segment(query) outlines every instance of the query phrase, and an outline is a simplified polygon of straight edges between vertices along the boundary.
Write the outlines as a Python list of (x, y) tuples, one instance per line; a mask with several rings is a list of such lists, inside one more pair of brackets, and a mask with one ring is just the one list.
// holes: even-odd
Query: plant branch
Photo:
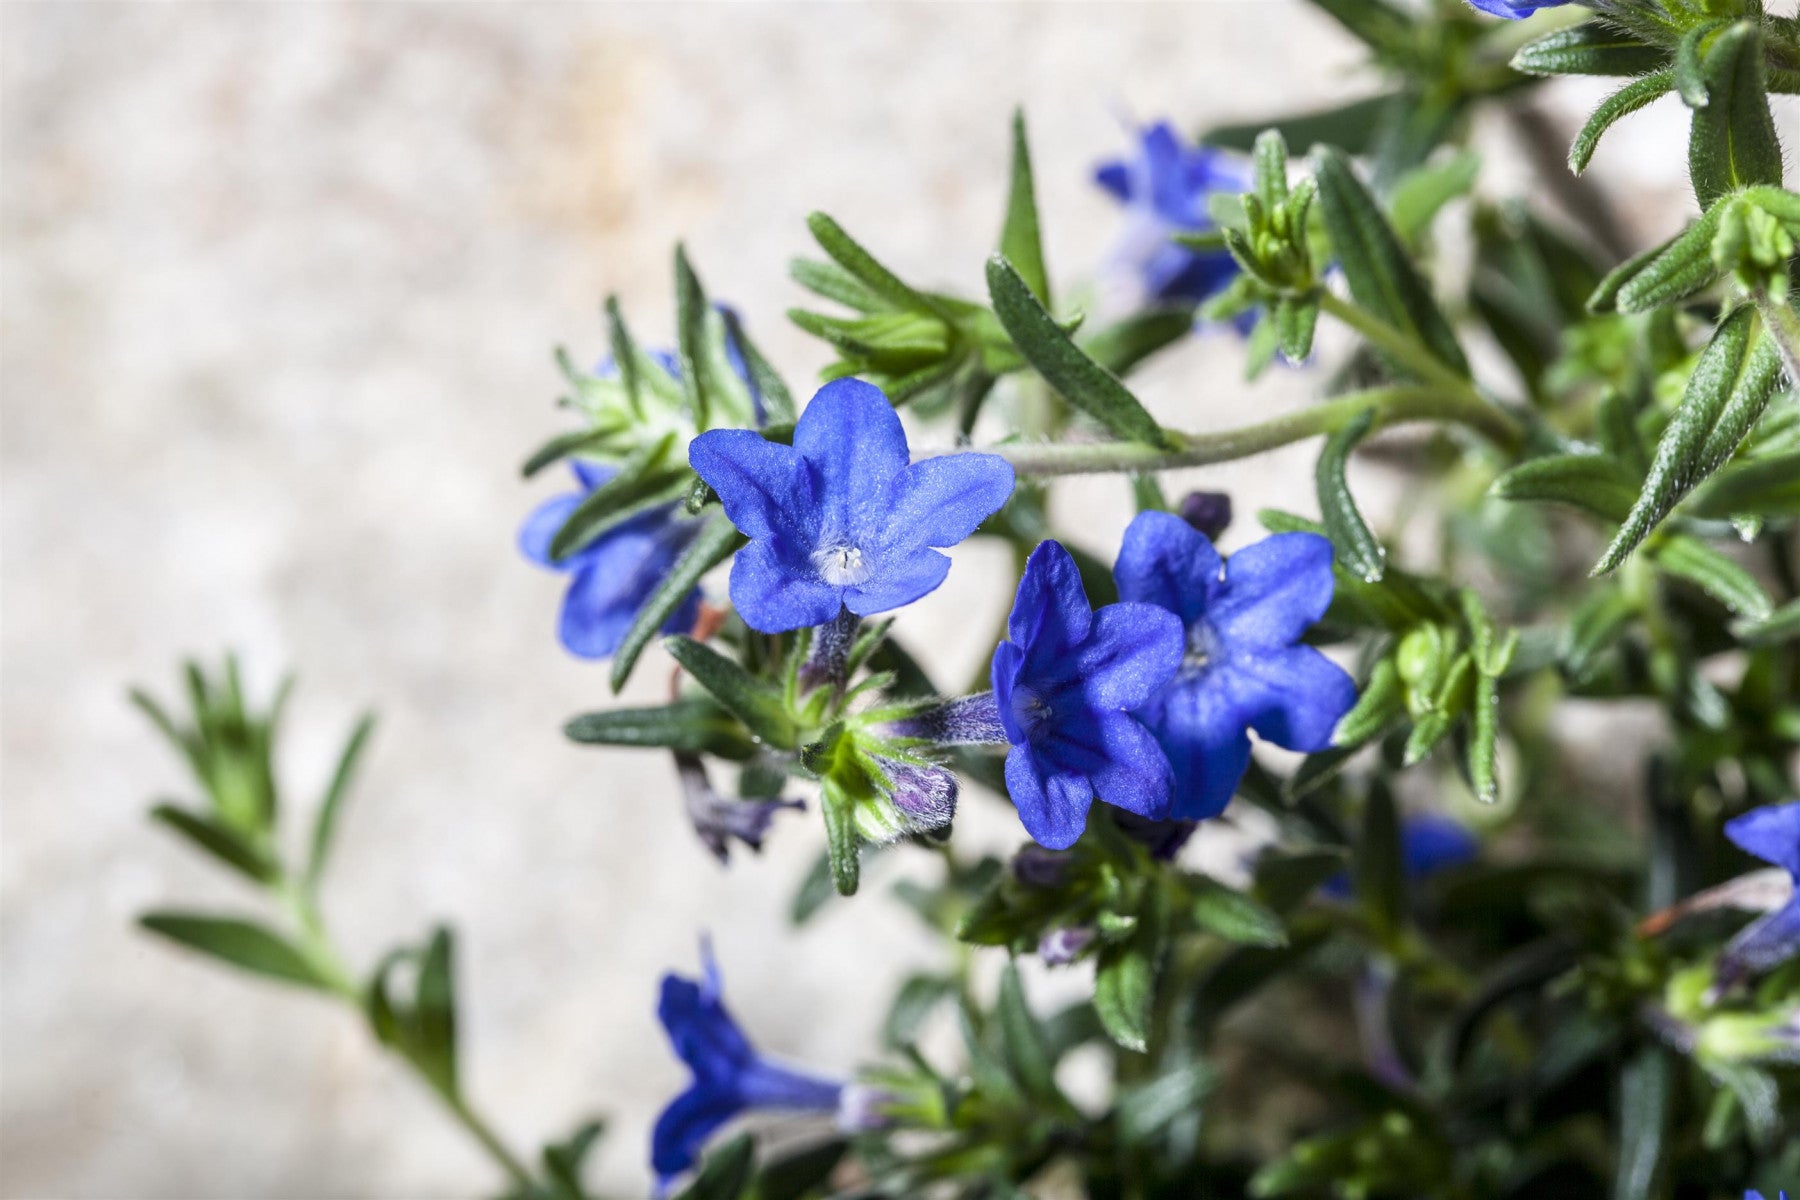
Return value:
[(1411, 370), (1422, 380), (1446, 391), (1460, 394), (1485, 408), (1489, 407), (1479, 396), (1470, 380), (1441, 361), (1415, 339), (1360, 307), (1322, 288), (1318, 295), (1321, 310), (1358, 332), (1372, 345)]
[[(1518, 443), (1519, 433), (1511, 417), (1469, 392), (1465, 383), (1461, 392), (1447, 392), (1438, 388), (1410, 386), (1380, 388), (1347, 394), (1303, 410), (1239, 429), (1207, 434), (1170, 433), (1180, 444), (1173, 450), (1132, 442), (1002, 444), (983, 448), (1008, 460), (1020, 474), (1040, 476), (1119, 472), (1153, 472), (1241, 459), (1302, 440), (1334, 433), (1366, 410), (1375, 409), (1375, 427), (1423, 421), (1456, 423), (1475, 429), (1506, 450)], [(951, 449), (924, 452), (924, 457), (958, 452)]]

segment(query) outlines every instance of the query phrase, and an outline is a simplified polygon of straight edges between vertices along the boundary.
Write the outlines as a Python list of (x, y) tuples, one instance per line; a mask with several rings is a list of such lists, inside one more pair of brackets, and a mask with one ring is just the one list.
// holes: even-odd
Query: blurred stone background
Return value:
[[(465, 1071), (475, 1099), (525, 1149), (598, 1112), (612, 1118), (596, 1181), (619, 1196), (643, 1193), (645, 1130), (658, 1105), (685, 1081), (651, 1015), (660, 972), (694, 968), (696, 931), (712, 930), (739, 1016), (767, 1048), (840, 1072), (871, 1050), (891, 983), (934, 953), (884, 886), (917, 864), (883, 863), (862, 895), (793, 935), (784, 911), (821, 841), (814, 817), (783, 822), (766, 854), (722, 872), (690, 838), (663, 758), (573, 748), (558, 732), (568, 714), (608, 703), (603, 668), (566, 659), (552, 637), (560, 583), (516, 558), (514, 526), (550, 485), (521, 486), (515, 465), (558, 425), (552, 344), (591, 360), (603, 349), (598, 301), (617, 291), (646, 341), (670, 337), (669, 249), (684, 237), (712, 291), (735, 302), (790, 380), (810, 380), (824, 356), (781, 316), (802, 294), (784, 276), (812, 208), (830, 211), (911, 279), (974, 291), (1002, 209), (1008, 110), (1027, 105), (1053, 274), (1072, 285), (1104, 259), (1114, 216), (1087, 171), (1125, 142), (1123, 119), (1169, 115), (1185, 126), (1299, 109), (1365, 90), (1350, 39), (1297, 0), (1218, 0), (1203, 4), (9, 5), (0, 8), (0, 336), (4, 336), (3, 821), (0, 842), (0, 1190), (6, 1197), (442, 1197), (491, 1191), (496, 1180), (418, 1085), (377, 1051), (353, 1016), (311, 996), (246, 982), (133, 931), (148, 906), (241, 907), (253, 900), (143, 820), (151, 796), (188, 793), (178, 763), (123, 701), (130, 681), (172, 693), (178, 657), (237, 646), (260, 693), (290, 664), (301, 672), (283, 764), (291, 809), (308, 815), (344, 729), (365, 704), (383, 719), (341, 836), (326, 903), (337, 934), (359, 966), (444, 919), (461, 933)], [(1188, 429), (1223, 427), (1308, 398), (1315, 376), (1283, 370), (1249, 391), (1232, 337), (1205, 335), (1140, 377), (1158, 415)], [(1620, 127), (1597, 162), (1641, 237), (1666, 234), (1683, 220), (1681, 115), (1665, 103)], [(978, 545), (901, 626), (956, 679), (979, 663), (1012, 582)], [(1244, 514), (1265, 502), (1311, 508), (1308, 447), (1178, 480), (1232, 490)], [(1109, 557), (1127, 515), (1116, 483), (1072, 487), (1061, 512)], [(1011, 842), (1010, 815), (988, 798), (970, 798), (958, 837)], [(1569, 127), (1596, 92), (1580, 85), (1544, 93), (1547, 110)], [(1515, 150), (1494, 130), (1495, 189), (1522, 185)], [(647, 659), (632, 692), (647, 701), (667, 685), (666, 660)]]

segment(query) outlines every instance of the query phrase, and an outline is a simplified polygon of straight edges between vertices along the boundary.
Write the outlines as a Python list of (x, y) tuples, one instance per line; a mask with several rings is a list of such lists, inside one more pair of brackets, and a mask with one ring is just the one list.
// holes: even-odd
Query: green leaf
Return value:
[(1348, 488), (1345, 471), (1350, 451), (1373, 428), (1374, 409), (1367, 409), (1326, 439), (1317, 463), (1315, 477), (1320, 508), (1327, 535), (1342, 557), (1344, 566), (1365, 583), (1379, 583), (1385, 572), (1386, 551), (1363, 519)]
[(1282, 295), (1275, 300), (1268, 319), (1272, 321), (1278, 347), (1286, 360), (1293, 364), (1300, 364), (1310, 356), (1319, 310), (1318, 302), (1314, 298)]
[(552, 438), (531, 455), (521, 467), (521, 476), (529, 479), (546, 467), (571, 455), (586, 450), (599, 448), (611, 440), (614, 435), (610, 431), (583, 429), (563, 433)]
[(619, 373), (631, 410), (640, 417), (643, 413), (643, 394), (646, 383), (641, 353), (632, 336), (615, 295), (608, 295), (605, 306), (609, 346), (614, 365)]
[(1644, 43), (1632, 35), (1597, 21), (1591, 20), (1579, 25), (1557, 31), (1528, 43), (1517, 51), (1511, 61), (1513, 69), (1527, 74), (1548, 75), (1638, 76), (1660, 69), (1667, 60), (1667, 51)]
[(1252, 897), (1205, 876), (1192, 876), (1186, 881), (1193, 894), (1192, 918), (1200, 928), (1234, 943), (1271, 947), (1285, 945), (1288, 939), (1284, 924), (1279, 916)]
[(1349, 32), (1378, 53), (1405, 54), (1414, 38), (1414, 18), (1381, 0), (1312, 0), (1313, 4), (1335, 20)]
[(1365, 801), (1362, 826), (1352, 864), (1357, 896), (1374, 929), (1381, 937), (1393, 936), (1400, 928), (1404, 917), (1405, 887), (1404, 861), (1399, 818), (1392, 794), (1384, 785), (1373, 785)]
[(709, 516), (686, 550), (639, 611), (613, 659), (610, 681), (614, 693), (622, 689), (645, 646), (673, 616), (706, 573), (726, 559), (747, 541), (735, 528), (721, 508)]
[(1755, 647), (1777, 645), (1800, 638), (1800, 598), (1781, 606), (1760, 620), (1739, 622), (1733, 626), (1733, 631), (1739, 639), (1747, 645)]
[(1707, 81), (1704, 73), (1701, 48), (1704, 40), (1728, 24), (1724, 19), (1703, 20), (1688, 29), (1677, 43), (1673, 65), (1675, 90), (1690, 110), (1706, 106), (1710, 101)]
[(1447, 203), (1469, 192), (1473, 187), (1481, 165), (1479, 156), (1465, 148), (1436, 163), (1418, 168), (1402, 177), (1395, 186), (1388, 202), (1389, 215), (1395, 232), (1406, 244), (1416, 244), (1428, 230), (1432, 221)]
[(1060, 1095), (1054, 1079), (1054, 1066), (1044, 1042), (1042, 1031), (1026, 1002), (1015, 965), (1009, 960), (1002, 972), (995, 1014), (998, 1019), (1007, 1064), (1028, 1095), (1042, 1102), (1057, 1099)]
[(1720, 33), (1704, 57), (1703, 72), (1708, 103), (1694, 109), (1690, 131), (1689, 170), (1697, 199), (1703, 209), (1730, 191), (1758, 184), (1782, 185), (1782, 157), (1763, 78), (1764, 55), (1761, 32), (1756, 23), (1743, 20)]
[(948, 321), (949, 316), (938, 303), (904, 283), (843, 230), (833, 219), (821, 212), (813, 212), (807, 219), (809, 229), (821, 248), (851, 276), (863, 285), (869, 292), (897, 308), (915, 313), (930, 314)]
[(790, 905), (789, 914), (791, 923), (797, 927), (809, 921), (834, 893), (830, 859), (827, 853), (821, 852), (815, 859), (796, 892)]
[(1249, 152), (1259, 134), (1270, 129), (1279, 132), (1288, 146), (1304, 149), (1319, 143), (1334, 145), (1353, 155), (1360, 155), (1367, 151), (1383, 117), (1391, 111), (1401, 94), (1387, 93), (1356, 100), (1337, 107), (1264, 121), (1216, 126), (1201, 134), (1199, 140), (1206, 145)]
[(276, 980), (325, 992), (334, 991), (334, 983), (302, 950), (266, 927), (244, 919), (175, 912), (152, 912), (139, 917), (141, 927), (189, 948), (249, 972)]
[(342, 802), (347, 793), (365, 745), (375, 726), (374, 714), (364, 714), (354, 727), (340, 754), (330, 782), (322, 799), (314, 821), (308, 860), (304, 877), (304, 886), (309, 894), (315, 892), (328, 860)]
[(1619, 1150), (1612, 1200), (1649, 1200), (1658, 1194), (1656, 1185), (1664, 1149), (1666, 1129), (1674, 1086), (1669, 1054), (1659, 1046), (1648, 1042), (1626, 1063), (1620, 1074)]
[(1026, 135), (1025, 119), (1022, 110), (1015, 109), (1012, 124), (1011, 180), (1006, 213), (998, 247), (999, 254), (1013, 265), (1027, 285), (1047, 309), (1052, 304), (1042, 247), (1031, 160)]
[(1465, 751), (1465, 762), (1472, 790), (1479, 801), (1485, 804), (1496, 804), (1500, 794), (1498, 773), (1499, 709), (1498, 676), (1478, 671), (1474, 685), (1471, 713), (1470, 733)]
[(956, 995), (955, 981), (943, 975), (929, 974), (914, 974), (906, 979), (896, 993), (884, 1025), (884, 1044), (897, 1050), (913, 1044), (917, 1039), (926, 1019), (939, 1004)]
[(1154, 966), (1151, 956), (1136, 938), (1121, 945), (1103, 947), (1099, 955), (1093, 1004), (1104, 1028), (1115, 1043), (1128, 1050), (1143, 1052), (1147, 1049), (1154, 988)]
[(553, 560), (564, 560), (583, 549), (611, 529), (647, 509), (685, 495), (691, 474), (685, 463), (677, 466), (665, 465), (674, 450), (675, 436), (672, 432), (652, 443), (641, 447), (619, 466), (619, 471), (586, 495), (552, 538), (549, 549)]
[(754, 1143), (750, 1133), (738, 1135), (708, 1155), (693, 1181), (678, 1195), (677, 1200), (740, 1200), (750, 1183), (753, 1165)]
[(1610, 272), (1601, 282), (1588, 303), (1589, 311), (1597, 313), (1615, 310), (1625, 313), (1640, 313), (1658, 309), (1708, 286), (1722, 275), (1711, 250), (1722, 220), (1723, 206), (1716, 205), (1705, 212), (1699, 220), (1660, 248), (1645, 252)]
[(1340, 720), (1333, 737), (1334, 747), (1346, 750), (1360, 746), (1385, 731), (1405, 710), (1405, 692), (1392, 657), (1384, 657), (1376, 663), (1354, 706)]
[(1572, 615), (1562, 644), (1561, 655), (1564, 670), (1573, 681), (1582, 682), (1590, 676), (1599, 658), (1616, 644), (1624, 628), (1638, 613), (1637, 603), (1622, 590), (1614, 587), (1598, 588), (1584, 599)]
[(167, 826), (222, 863), (259, 883), (269, 883), (279, 877), (280, 867), (263, 851), (234, 830), (209, 816), (164, 803), (156, 806), (150, 812), (151, 818)]
[(680, 380), (688, 414), (697, 430), (706, 430), (710, 424), (709, 401), (713, 384), (710, 378), (711, 364), (704, 347), (706, 316), (708, 312), (707, 297), (687, 258), (684, 246), (677, 244), (674, 257), (675, 283), (677, 307), (677, 357), (681, 367)]
[(799, 1200), (820, 1195), (833, 1172), (849, 1150), (849, 1141), (839, 1136), (777, 1155), (757, 1172), (753, 1195), (755, 1200)]
[(1800, 450), (1732, 462), (1711, 477), (1691, 494), (1682, 511), (1698, 516), (1721, 519), (1735, 517), (1788, 518), (1800, 517)]
[(1616, 122), (1651, 103), (1670, 91), (1673, 85), (1673, 70), (1661, 69), (1628, 83), (1601, 102), (1578, 133), (1569, 152), (1569, 166), (1574, 174), (1581, 175), (1589, 164), (1601, 138)]
[(1668, 537), (1657, 544), (1651, 554), (1656, 565), (1664, 571), (1694, 584), (1738, 615), (1752, 622), (1767, 618), (1773, 610), (1773, 603), (1752, 574), (1734, 561), (1695, 538), (1684, 534)]
[(1175, 1067), (1121, 1092), (1114, 1112), (1121, 1142), (1128, 1147), (1141, 1147), (1160, 1135), (1179, 1119), (1196, 1115), (1217, 1079), (1212, 1068), (1202, 1061), (1192, 1061)]
[(761, 397), (765, 425), (794, 423), (797, 410), (791, 391), (786, 383), (745, 331), (741, 320), (733, 310), (725, 309), (722, 315), (729, 338), (734, 342), (742, 357), (751, 382)]
[(896, 306), (875, 292), (835, 262), (821, 262), (804, 259), (793, 259), (789, 265), (789, 274), (797, 283), (820, 296), (865, 314), (900, 311)]
[(739, 761), (751, 758), (757, 747), (740, 723), (711, 700), (695, 697), (658, 707), (603, 710), (576, 716), (566, 723), (564, 733), (571, 741), (586, 744), (665, 748), (695, 754), (708, 754)]
[(1167, 445), (1165, 434), (1133, 394), (1112, 374), (1081, 350), (1038, 300), (1015, 268), (1002, 257), (994, 256), (987, 263), (987, 280), (996, 313), (1012, 341), (1037, 372), (1074, 406), (1094, 418), (1117, 437), (1152, 445)]
[(455, 1096), (458, 1088), (456, 1044), (456, 1004), (454, 982), (454, 941), (450, 929), (439, 925), (434, 931), (420, 962), (413, 1019), (416, 1036), (411, 1055), (424, 1075), (447, 1096)]
[(544, 1147), (541, 1156), (546, 1178), (553, 1190), (557, 1200), (586, 1200), (586, 1193), (582, 1183), (583, 1166), (591, 1151), (604, 1132), (605, 1124), (597, 1120), (590, 1120), (583, 1123), (567, 1138)]
[(674, 636), (664, 640), (663, 646), (677, 662), (728, 711), (737, 716), (754, 735), (778, 748), (791, 749), (796, 746), (797, 729), (787, 710), (780, 693), (773, 685), (750, 674), (742, 666), (706, 645), (686, 636)]
[(1467, 375), (1467, 363), (1448, 323), (1377, 204), (1356, 175), (1346, 155), (1326, 147), (1317, 152), (1315, 170), (1326, 231), (1356, 303), (1401, 332), (1411, 334), (1436, 358), (1462, 375)]
[(1576, 506), (1615, 522), (1624, 520), (1638, 497), (1639, 483), (1616, 457), (1603, 454), (1561, 454), (1530, 460), (1502, 474), (1491, 486), (1491, 494), (1508, 501), (1553, 502)]
[(1726, 461), (1760, 416), (1779, 386), (1782, 365), (1771, 340), (1756, 331), (1755, 309), (1744, 305), (1723, 319), (1697, 361), (1680, 404), (1661, 437), (1640, 496), (1593, 572), (1600, 575), (1616, 568), (1643, 541), (1686, 494)]
[(855, 800), (842, 789), (833, 777), (827, 776), (823, 781), (820, 802), (825, 824), (830, 871), (833, 884), (839, 895), (850, 896), (857, 891), (860, 874), (860, 839), (855, 822)]

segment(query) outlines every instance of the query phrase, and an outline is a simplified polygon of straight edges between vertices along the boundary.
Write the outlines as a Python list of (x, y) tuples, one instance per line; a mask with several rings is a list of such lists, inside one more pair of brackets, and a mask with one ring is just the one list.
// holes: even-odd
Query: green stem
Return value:
[(1173, 449), (1127, 442), (1071, 444), (1003, 444), (984, 448), (1010, 462), (1020, 474), (1042, 476), (1116, 472), (1151, 472), (1237, 460), (1306, 439), (1336, 432), (1367, 409), (1375, 409), (1377, 427), (1416, 421), (1438, 421), (1462, 424), (1479, 431), (1504, 449), (1515, 448), (1520, 434), (1507, 414), (1477, 397), (1465, 382), (1459, 390), (1409, 386), (1379, 388), (1350, 394), (1258, 424), (1211, 434), (1170, 434), (1179, 444)]
[(1800, 318), (1785, 297), (1778, 298), (1771, 294), (1766, 286), (1759, 286), (1753, 289), (1753, 298), (1767, 330), (1778, 349), (1784, 364), (1790, 385), (1800, 386)]
[[(298, 926), (303, 951), (331, 985), (332, 991), (359, 1013), (363, 1013), (363, 997), (360, 989), (330, 940), (316, 902), (306, 889), (284, 875), (271, 889)], [(409, 1057), (400, 1055), (443, 1102), (448, 1111), (482, 1147), (488, 1155), (519, 1189), (526, 1190), (536, 1185), (533, 1175), (481, 1117), (471, 1109), (459, 1094), (445, 1091), (420, 1071)]]
[(1320, 290), (1319, 301), (1321, 310), (1355, 330), (1374, 346), (1415, 373), (1421, 380), (1486, 406), (1468, 379), (1438, 359), (1415, 339), (1363, 309), (1326, 290)]

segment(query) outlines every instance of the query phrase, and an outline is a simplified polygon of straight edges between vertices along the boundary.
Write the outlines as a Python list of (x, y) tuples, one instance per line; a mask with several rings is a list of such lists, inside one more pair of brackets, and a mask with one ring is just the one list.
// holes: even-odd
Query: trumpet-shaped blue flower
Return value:
[[(1762, 1194), (1756, 1190), (1746, 1191), (1745, 1200), (1764, 1200)], [(1779, 1200), (1787, 1200), (1785, 1189), (1779, 1193)]]
[(934, 590), (948, 574), (949, 558), (938, 551), (961, 542), (1009, 499), (1015, 481), (1012, 467), (998, 456), (970, 453), (931, 458), (909, 466), (909, 448), (897, 414), (878, 388), (855, 379), (827, 383), (813, 398), (795, 426), (792, 447), (775, 443), (750, 430), (714, 430), (690, 443), (690, 464), (718, 495), (730, 519), (751, 541), (735, 557), (730, 579), (731, 600), (749, 626), (769, 634), (820, 625), (835, 618), (844, 607), (860, 617), (901, 607)]
[(1227, 251), (1199, 252), (1173, 243), (1172, 234), (1212, 229), (1215, 225), (1208, 211), (1208, 197), (1215, 192), (1237, 193), (1247, 190), (1248, 182), (1240, 166), (1229, 156), (1212, 148), (1186, 145), (1168, 122), (1158, 122), (1141, 131), (1134, 155), (1105, 163), (1095, 170), (1094, 180), (1127, 208), (1127, 222), (1114, 257), (1119, 266), (1135, 275), (1147, 303), (1200, 302), (1224, 288), (1237, 275), (1238, 267)]
[(1759, 808), (1728, 821), (1724, 828), (1727, 837), (1744, 851), (1787, 871), (1794, 882), (1793, 894), (1782, 907), (1764, 915), (1745, 927), (1725, 948), (1717, 971), (1720, 985), (1726, 985), (1744, 976), (1768, 970), (1800, 952), (1800, 800)]
[[(551, 541), (586, 496), (615, 474), (611, 469), (578, 460), (570, 460), (580, 490), (551, 497), (530, 514), (517, 536), (520, 550), (530, 561), (571, 576), (559, 617), (559, 639), (569, 652), (581, 658), (604, 659), (614, 653), (646, 601), (661, 583), (698, 530), (698, 523), (681, 515), (675, 503), (654, 508), (614, 527), (584, 548), (559, 561), (550, 556)], [(662, 627), (666, 633), (686, 632), (694, 626), (701, 595), (695, 588)]]
[(1469, 0), (1472, 6), (1487, 14), (1509, 20), (1519, 20), (1531, 16), (1541, 8), (1560, 7), (1575, 0)]
[(674, 1049), (693, 1074), (692, 1083), (662, 1110), (652, 1132), (651, 1162), (661, 1191), (674, 1177), (694, 1166), (710, 1136), (738, 1115), (756, 1109), (834, 1113), (838, 1108), (844, 1084), (795, 1071), (762, 1057), (752, 1047), (722, 1002), (720, 976), (708, 946), (702, 943), (703, 977), (697, 981), (670, 974), (663, 977), (657, 1014)]
[(1350, 677), (1315, 648), (1298, 643), (1302, 634), (1322, 617), (1333, 593), (1332, 546), (1325, 537), (1308, 533), (1278, 533), (1238, 552), (1226, 564), (1207, 537), (1173, 514), (1148, 510), (1135, 518), (1126, 533), (1114, 573), (1122, 599), (1155, 605), (1176, 615), (1186, 631), (1186, 654), (1178, 673), (1139, 712), (1173, 765), (1176, 789), (1170, 816), (1188, 821), (1213, 817), (1225, 808), (1249, 763), (1249, 730), (1287, 750), (1316, 751), (1328, 747), (1337, 722), (1355, 704), (1356, 688)]
[(1090, 806), (1096, 798), (1143, 817), (1166, 816), (1175, 782), (1168, 762), (1153, 736), (1132, 713), (1162, 689), (1181, 664), (1183, 640), (1180, 623), (1171, 614), (1148, 604), (1122, 603), (1092, 610), (1071, 554), (1056, 541), (1044, 541), (1030, 555), (1008, 621), (1008, 638), (997, 646), (991, 665), (994, 697), (1009, 749), (1004, 770), (1008, 791), (1028, 832), (1040, 845), (1057, 850), (1071, 846), (1082, 834)]

